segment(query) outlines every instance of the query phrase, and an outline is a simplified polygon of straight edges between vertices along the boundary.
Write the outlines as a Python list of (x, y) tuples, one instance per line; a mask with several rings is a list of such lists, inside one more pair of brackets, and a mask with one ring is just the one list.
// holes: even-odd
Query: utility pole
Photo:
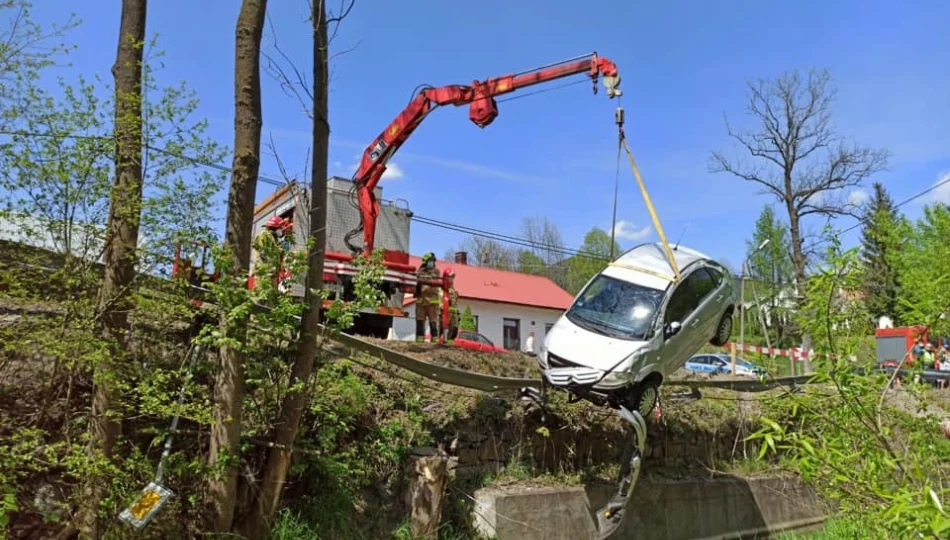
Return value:
[[(746, 270), (748, 265), (748, 261), (759, 251), (769, 244), (770, 239), (766, 239), (754, 250), (749, 254), (743, 262), (740, 269), (740, 331), (739, 348), (740, 352), (744, 352), (744, 337), (745, 315), (745, 284)], [(732, 374), (734, 375), (736, 370), (735, 361), (735, 356), (733, 356)]]

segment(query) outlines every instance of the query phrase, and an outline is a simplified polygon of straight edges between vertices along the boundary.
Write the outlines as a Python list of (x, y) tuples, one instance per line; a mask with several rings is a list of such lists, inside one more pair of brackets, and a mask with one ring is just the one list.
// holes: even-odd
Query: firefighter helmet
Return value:
[(435, 260), (435, 256), (433, 252), (429, 252), (425, 254), (424, 254), (422, 258), (422, 263), (425, 264), (431, 261), (434, 262)]
[(443, 273), (443, 277), (454, 278), (455, 276), (455, 271), (450, 268), (446, 268)]
[(265, 224), (265, 228), (272, 230), (281, 230), (286, 232), (292, 228), (292, 223), (291, 221), (276, 215), (270, 218)]

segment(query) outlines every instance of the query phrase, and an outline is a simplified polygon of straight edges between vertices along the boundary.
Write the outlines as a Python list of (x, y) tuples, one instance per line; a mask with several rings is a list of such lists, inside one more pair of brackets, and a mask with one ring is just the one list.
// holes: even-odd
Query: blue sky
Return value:
[[(330, 173), (350, 177), (359, 154), (405, 105), (418, 84), (460, 84), (530, 68), (595, 50), (619, 64), (628, 137), (669, 238), (677, 239), (684, 230), (683, 243), (738, 266), (744, 255), (744, 244), (767, 197), (740, 179), (706, 172), (710, 151), (730, 148), (722, 117), (742, 126), (747, 78), (774, 76), (789, 69), (829, 68), (838, 91), (833, 120), (841, 134), (863, 144), (887, 148), (892, 154), (890, 170), (876, 176), (899, 201), (929, 187), (950, 170), (950, 56), (944, 34), (950, 3), (936, 0), (911, 2), (801, 0), (794, 3), (738, 1), (594, 2), (585, 7), (571, 1), (490, 1), (453, 8), (437, 0), (397, 2), (359, 0), (331, 48), (336, 52), (353, 49), (333, 60), (330, 99), (331, 144)], [(417, 215), (515, 235), (524, 216), (546, 216), (557, 223), (569, 247), (578, 247), (591, 225), (609, 229), (616, 162), (616, 130), (612, 119), (617, 103), (581, 84), (501, 104), (499, 118), (485, 130), (468, 122), (466, 107), (435, 111), (390, 163), (394, 173), (382, 183), (384, 199), (405, 198)], [(211, 122), (211, 134), (225, 144), (232, 145), (234, 29), (240, 1), (151, 1), (147, 29), (166, 53), (159, 79), (168, 84), (186, 80), (202, 98), (200, 113)], [(40, 21), (60, 20), (73, 10), (85, 23), (68, 37), (79, 48), (69, 72), (108, 74), (114, 60), (120, 12), (119, 0), (72, 1), (41, 0), (34, 11)], [(305, 178), (310, 125), (298, 104), (264, 74), (264, 141), (272, 135), (288, 168)], [(311, 44), (304, 0), (272, 3), (269, 12), (281, 47), (309, 73)], [(635, 234), (651, 223), (628, 166), (622, 164), (618, 218)], [(464, 239), (462, 234), (414, 222), (410, 250), (440, 254)], [(274, 159), (264, 158), (261, 174), (279, 179)], [(918, 216), (925, 197), (902, 208), (912, 217)], [(624, 247), (657, 237), (652, 231), (645, 238), (622, 238)], [(941, 189), (932, 196), (950, 201), (950, 189)], [(269, 28), (264, 37), (265, 51), (275, 39)], [(260, 184), (258, 201), (274, 188)]]

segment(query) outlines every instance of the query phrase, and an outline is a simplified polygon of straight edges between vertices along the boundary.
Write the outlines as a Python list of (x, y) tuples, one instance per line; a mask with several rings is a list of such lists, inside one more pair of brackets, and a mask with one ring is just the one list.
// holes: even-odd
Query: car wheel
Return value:
[(710, 341), (711, 344), (715, 346), (723, 346), (727, 344), (731, 336), (732, 328), (732, 319), (731, 312), (726, 312), (722, 317), (717, 327), (716, 333)]
[(651, 378), (637, 385), (632, 394), (630, 405), (639, 412), (644, 419), (648, 418), (655, 408), (659, 399), (658, 382)]

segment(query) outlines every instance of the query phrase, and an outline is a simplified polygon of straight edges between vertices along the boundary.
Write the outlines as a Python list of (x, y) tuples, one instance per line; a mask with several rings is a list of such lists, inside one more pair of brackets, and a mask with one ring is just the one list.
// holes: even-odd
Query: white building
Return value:
[[(535, 337), (535, 348), (544, 338), (546, 333), (573, 301), (573, 296), (546, 277), (467, 265), (467, 253), (461, 252), (456, 254), (455, 262), (437, 261), (436, 265), (440, 273), (447, 268), (452, 268), (456, 274), (454, 284), (459, 296), (460, 315), (469, 307), (475, 319), (477, 331), (495, 344), (511, 350), (524, 350), (527, 338), (532, 331)], [(410, 316), (395, 319), (393, 326), (394, 339), (411, 340), (415, 339), (415, 299), (409, 296), (405, 304)], [(421, 263), (420, 257), (411, 257), (410, 263), (418, 267)]]

